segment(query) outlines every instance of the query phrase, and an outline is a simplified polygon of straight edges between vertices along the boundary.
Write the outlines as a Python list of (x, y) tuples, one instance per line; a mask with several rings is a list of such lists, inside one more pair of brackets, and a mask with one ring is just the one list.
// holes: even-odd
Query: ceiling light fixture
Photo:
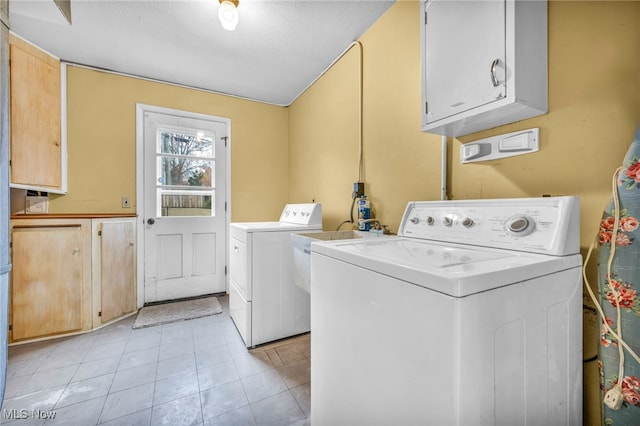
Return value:
[(234, 31), (239, 21), (239, 16), (237, 8), (240, 0), (219, 0), (220, 4), (218, 13), (218, 17), (220, 21), (223, 28), (230, 31)]

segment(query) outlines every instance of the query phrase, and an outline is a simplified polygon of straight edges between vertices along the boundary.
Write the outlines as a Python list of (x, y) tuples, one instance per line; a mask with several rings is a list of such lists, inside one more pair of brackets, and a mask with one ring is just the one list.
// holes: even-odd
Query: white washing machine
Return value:
[(311, 243), (311, 420), (313, 425), (582, 425), (582, 259), (579, 253), (579, 200), (575, 197), (526, 198), (522, 199), (412, 202), (406, 207), (397, 238)]
[(230, 315), (245, 343), (249, 347), (310, 331), (310, 295), (294, 283), (293, 252), (290, 234), (322, 229), (322, 214), (321, 205), (316, 203), (308, 204), (289, 204), (285, 206), (278, 222), (236, 222), (230, 224), (229, 267), (229, 303)]

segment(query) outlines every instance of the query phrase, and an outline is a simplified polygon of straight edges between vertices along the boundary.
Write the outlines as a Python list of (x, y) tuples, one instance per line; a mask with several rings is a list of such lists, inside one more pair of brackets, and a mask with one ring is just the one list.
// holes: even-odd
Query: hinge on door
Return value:
[(102, 316), (102, 312), (100, 310), (98, 313), (99, 318), (100, 317)]
[(98, 232), (98, 236), (102, 236), (102, 232), (100, 229)]
[(429, 113), (428, 112), (428, 102), (425, 102), (425, 114)]
[(226, 276), (227, 274), (227, 267), (225, 264), (224, 273)]
[(425, 14), (424, 25), (427, 25), (427, 17), (428, 15), (426, 11)]
[(12, 165), (12, 161), (10, 159), (9, 161), (9, 167), (13, 166)]
[(9, 324), (8, 329), (8, 331), (12, 331), (13, 329), (13, 328), (12, 324)]
[(225, 202), (224, 209), (226, 213), (227, 210), (227, 203), (225, 200)]
[(228, 137), (226, 136), (220, 138), (224, 141), (224, 144), (226, 148), (227, 146)]

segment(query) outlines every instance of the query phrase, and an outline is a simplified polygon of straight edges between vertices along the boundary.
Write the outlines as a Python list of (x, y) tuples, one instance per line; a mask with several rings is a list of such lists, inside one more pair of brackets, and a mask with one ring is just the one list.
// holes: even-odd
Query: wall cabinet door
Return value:
[[(505, 35), (504, 31), (505, 5), (504, 1), (470, 1), (464, 2), (465, 13), (460, 13), (461, 6), (456, 1), (433, 1), (428, 11), (428, 24), (426, 28), (426, 74), (425, 78), (427, 101), (427, 123), (432, 123), (447, 117), (464, 112), (504, 97), (505, 86), (504, 75), (505, 53)], [(496, 67), (496, 85), (491, 78), (491, 70), (494, 60), (503, 65)]]
[(422, 36), (422, 91), (423, 106), (422, 131), (452, 136), (459, 136), (513, 122), (545, 113), (547, 109), (547, 6), (545, 1), (509, 0), (472, 1), (442, 0), (431, 0), (422, 2), (424, 21)]
[(11, 35), (10, 40), (11, 149), (10, 180), (13, 187), (30, 188), (53, 192), (64, 192), (63, 147), (61, 137), (60, 61), (21, 39)]
[(12, 340), (16, 341), (82, 330), (90, 326), (90, 302), (90, 286), (86, 266), (90, 260), (91, 255), (86, 232), (89, 224), (80, 222), (72, 223), (59, 222), (47, 223), (38, 222), (34, 223), (12, 225), (12, 261), (11, 296)]
[(94, 252), (93, 267), (95, 296), (99, 296), (99, 301), (95, 300), (94, 310), (97, 316), (93, 320), (99, 322), (93, 326), (97, 326), (136, 310), (136, 275), (135, 218), (129, 219), (93, 219)]

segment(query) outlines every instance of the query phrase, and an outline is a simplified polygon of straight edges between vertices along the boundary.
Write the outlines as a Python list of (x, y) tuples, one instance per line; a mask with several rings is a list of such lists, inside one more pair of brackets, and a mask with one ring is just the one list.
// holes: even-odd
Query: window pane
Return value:
[(161, 193), (161, 209), (160, 216), (164, 217), (187, 216), (216, 216), (213, 207), (214, 194), (203, 194), (199, 193), (191, 194), (173, 194)]
[(170, 157), (159, 157), (158, 175), (158, 184), (168, 186), (170, 185), (202, 187), (211, 188), (215, 186), (212, 180), (215, 163), (213, 161)]
[(175, 132), (161, 131), (159, 139), (159, 153), (187, 156), (206, 158), (213, 158), (214, 154), (212, 137), (199, 134), (193, 135)]

